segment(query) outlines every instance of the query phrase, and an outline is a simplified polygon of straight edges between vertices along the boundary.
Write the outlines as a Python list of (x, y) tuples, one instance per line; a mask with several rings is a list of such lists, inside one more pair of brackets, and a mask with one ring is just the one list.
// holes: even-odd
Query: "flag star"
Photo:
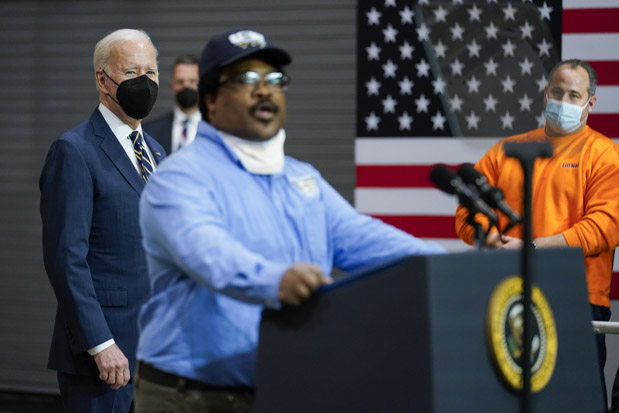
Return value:
[(552, 44), (547, 42), (545, 38), (543, 38), (542, 43), (538, 43), (537, 45), (540, 51), (540, 56), (547, 55), (545, 56), (550, 56), (550, 49), (552, 45)]
[(472, 112), (466, 117), (467, 127), (469, 129), (478, 129), (478, 124), (480, 120), (480, 118), (476, 115), (474, 111), (470, 111)]
[(406, 75), (398, 84), (400, 88), (400, 94), (403, 95), (411, 95), (412, 93), (412, 87), (414, 86), (414, 82), (410, 80)]
[(538, 86), (538, 91), (543, 91), (545, 87), (546, 87), (548, 82), (546, 77), (544, 74), (541, 78), (536, 81)]
[(512, 125), (515, 118), (509, 114), (509, 111), (506, 111), (505, 115), (504, 115), (500, 117), (502, 124), (502, 128), (505, 129), (512, 129)]
[(376, 80), (374, 76), (369, 81), (364, 84), (367, 88), (367, 92), (368, 96), (373, 95), (379, 96), (379, 90), (381, 86), (381, 83)]
[(478, 81), (475, 76), (473, 76), (467, 81), (468, 91), (470, 93), (479, 93), (479, 87), (482, 83)]
[(469, 21), (471, 22), (476, 21), (480, 22), (481, 10), (475, 5), (477, 4), (473, 4), (473, 6), (467, 10), (469, 14)]
[(491, 95), (493, 94), (489, 94), (488, 97), (483, 100), (485, 105), (485, 111), (487, 112), (491, 111), (495, 112), (496, 110), (496, 106), (498, 102), (498, 100)]
[(439, 40), (438, 44), (434, 47), (435, 51), (435, 53), (440, 57), (444, 59), (447, 48), (443, 43)]
[(527, 22), (526, 20), (524, 25), (520, 26), (521, 34), (522, 39), (528, 38), (531, 39), (532, 37), (532, 33), (534, 29), (534, 27), (530, 25), (528, 21)]
[(515, 46), (511, 41), (511, 39), (507, 39), (507, 42), (500, 46), (503, 48), (505, 56), (510, 56), (514, 57), (514, 54)]
[(373, 6), (370, 12), (366, 12), (366, 15), (368, 19), (368, 25), (379, 25), (380, 23), (380, 18), (382, 15), (382, 13), (378, 12)]
[(513, 88), (515, 84), (515, 82), (510, 78), (509, 73), (506, 78), (503, 80), (501, 82), (503, 86), (503, 93), (505, 93), (508, 91), (512, 93), (513, 93)]
[(424, 58), (418, 64), (414, 64), (417, 69), (417, 76), (420, 77), (428, 77), (429, 75), (429, 71), (430, 67)]
[(402, 25), (407, 24), (413, 24), (413, 20), (414, 12), (406, 5), (403, 10), (399, 11), (400, 16)]
[(463, 0), (452, 0), (452, 3), (455, 4), (463, 4)]
[(398, 66), (396, 65), (389, 59), (386, 64), (382, 65), (382, 68), (384, 72), (384, 77), (387, 78), (395, 78), (395, 73), (398, 68)]
[(508, 3), (508, 6), (502, 9), (505, 15), (505, 19), (506, 21), (510, 20), (514, 20), (515, 22), (515, 17), (516, 9), (512, 7), (511, 3)]
[(437, 79), (432, 82), (433, 87), (434, 89), (434, 93), (438, 95), (444, 92), (445, 88), (447, 85), (445, 81), (440, 77), (437, 78)]
[(527, 110), (525, 111), (530, 111), (530, 107), (533, 102), (533, 100), (525, 93), (522, 98), (518, 99), (518, 101), (520, 104), (520, 108), (521, 112)]
[(412, 60), (412, 54), (415, 50), (414, 46), (410, 45), (408, 41), (405, 41), (403, 45), (399, 47), (400, 55), (400, 59), (404, 60), (407, 59)]
[(414, 119), (405, 111), (402, 115), (397, 118), (399, 123), (399, 129), (402, 130), (410, 130), (411, 126), (411, 122), (412, 123)]
[(544, 113), (539, 113), (541, 114), (536, 117), (538, 127), (541, 127), (545, 125), (546, 121), (546, 119)]
[(424, 5), (429, 5), (429, 0), (419, 0), (419, 5), (426, 4)]
[(387, 29), (382, 30), (384, 37), (384, 39), (385, 43), (394, 42), (396, 42), (396, 37), (398, 33), (398, 29), (397, 31), (390, 23), (387, 28)]
[(416, 29), (417, 35), (418, 35), (418, 39), (420, 42), (425, 40), (429, 40), (429, 37), (430, 31), (426, 25), (425, 24), (421, 24), (419, 28)]
[(397, 104), (397, 100), (393, 99), (391, 95), (389, 95), (385, 98), (381, 102), (383, 106), (383, 112), (386, 113), (395, 113), (395, 107)]
[(451, 99), (449, 103), (450, 107), (451, 108), (453, 112), (460, 112), (462, 107), (463, 101), (456, 93)]
[(544, 2), (542, 7), (538, 7), (540, 13), (540, 17), (541, 19), (545, 18), (549, 20), (551, 20), (550, 14), (553, 10), (553, 8), (548, 6), (546, 2)]
[(372, 42), (369, 47), (366, 47), (366, 51), (368, 55), (368, 60), (379, 60), (379, 55), (382, 49), (375, 44), (375, 42)]
[(446, 120), (446, 119), (441, 113), (437, 111), (437, 113), (433, 116), (431, 118), (433, 125), (433, 130), (435, 130), (439, 129), (444, 130), (444, 124)]
[(446, 22), (447, 11), (440, 5), (434, 12), (435, 17), (437, 21)]
[(456, 40), (457, 39), (462, 40), (463, 38), (464, 29), (456, 22), (454, 26), (450, 28), (450, 29), (452, 36), (452, 40)]
[(496, 27), (492, 21), (491, 21), (489, 25), (484, 28), (485, 31), (488, 39), (492, 38), (496, 40), (497, 38), (498, 31), (498, 27)]
[(480, 45), (477, 44), (476, 40), (473, 40), (471, 43), (466, 46), (469, 52), (469, 57), (474, 57), (472, 56), (479, 57), (479, 53), (481, 49)]
[(385, 7), (396, 7), (396, 0), (385, 0)]
[(419, 98), (415, 100), (416, 107), (417, 113), (425, 112), (426, 114), (428, 111), (428, 105), (430, 104), (430, 100), (427, 99), (424, 94), (421, 94)]
[(378, 131), (378, 125), (380, 121), (380, 118), (376, 116), (374, 112), (371, 112), (369, 116), (364, 117), (366, 124), (366, 130), (371, 131), (369, 130), (374, 130)]
[(529, 61), (527, 57), (525, 57), (523, 61), (519, 63), (520, 69), (521, 67), (521, 75), (529, 74), (529, 75), (533, 74), (531, 72), (532, 66), (533, 68), (533, 63)]
[(452, 76), (460, 75), (461, 77), (464, 66), (457, 57), (452, 63), (450, 63), (451, 70)]
[(498, 64), (496, 63), (492, 57), (491, 57), (489, 61), (485, 62), (484, 64), (486, 71), (486, 75), (496, 75), (497, 73)]

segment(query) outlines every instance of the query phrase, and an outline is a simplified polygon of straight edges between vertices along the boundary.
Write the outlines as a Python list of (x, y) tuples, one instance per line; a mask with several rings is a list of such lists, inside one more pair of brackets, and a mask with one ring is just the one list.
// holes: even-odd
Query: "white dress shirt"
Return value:
[[(121, 120), (104, 105), (100, 103), (99, 109), (106, 122), (116, 137), (134, 166), (137, 172), (141, 175), (138, 161), (135, 155), (133, 143), (129, 136), (133, 131), (130, 126), (126, 124)], [(144, 138), (143, 137), (144, 145), (150, 158), (152, 161), (153, 172), (156, 168), (156, 162), (154, 161), (154, 157)], [(144, 136), (141, 124), (139, 124), (136, 130), (143, 136)]]
[[(174, 116), (172, 128), (171, 153), (176, 152), (180, 147), (185, 146), (194, 141), (196, 136), (198, 125), (202, 118), (199, 110), (196, 111), (188, 116), (177, 107), (174, 107)], [(187, 137), (184, 143), (182, 134), (185, 120), (189, 120), (187, 127)]]

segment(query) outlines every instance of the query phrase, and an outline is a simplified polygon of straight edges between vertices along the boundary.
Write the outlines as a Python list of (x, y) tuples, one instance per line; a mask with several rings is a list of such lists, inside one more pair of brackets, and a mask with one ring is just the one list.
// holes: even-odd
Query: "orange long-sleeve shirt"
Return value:
[[(486, 176), (490, 184), (503, 190), (506, 201), (514, 211), (522, 214), (523, 174), (519, 160), (507, 157), (503, 151), (503, 142), (551, 141), (554, 149), (553, 158), (535, 160), (532, 184), (532, 238), (548, 236), (562, 233), (570, 247), (581, 247), (584, 253), (586, 273), (590, 302), (596, 305), (610, 307), (609, 295), (615, 247), (619, 244), (619, 145), (587, 126), (581, 132), (557, 138), (548, 138), (542, 128), (504, 139), (493, 146), (474, 167)], [(465, 221), (468, 211), (459, 205), (456, 215), (456, 232), (461, 239), (470, 244), (474, 242), (474, 230)], [(505, 234), (522, 238), (522, 226), (518, 225)], [(499, 213), (499, 226), (501, 230), (507, 226), (508, 218)], [(487, 228), (487, 220), (479, 215), (475, 218)]]

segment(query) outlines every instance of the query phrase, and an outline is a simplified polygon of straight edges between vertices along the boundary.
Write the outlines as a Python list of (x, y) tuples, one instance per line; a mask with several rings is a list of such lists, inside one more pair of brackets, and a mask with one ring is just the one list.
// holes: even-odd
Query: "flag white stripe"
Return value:
[(454, 216), (458, 202), (456, 197), (445, 193), (435, 188), (357, 188), (355, 191), (355, 205), (358, 210), (363, 213), (377, 215), (421, 215), (444, 216)]
[(563, 0), (563, 9), (582, 9), (605, 8), (619, 8), (619, 0)]
[(475, 162), (500, 138), (453, 138), (358, 138), (355, 142), (355, 164), (362, 165), (430, 165), (437, 163), (458, 164), (466, 162)]
[[(619, 113), (619, 86), (598, 86), (596, 92), (597, 100), (594, 109), (592, 113), (599, 114)], [(619, 48), (619, 45), (616, 46)]]
[[(356, 138), (355, 143), (355, 165), (360, 166), (385, 165), (432, 165), (437, 163), (456, 164), (467, 162), (476, 163), (500, 138)], [(619, 138), (614, 138), (614, 142), (619, 144)], [(596, 104), (595, 112), (599, 112)]]
[(564, 34), (562, 37), (562, 60), (576, 58), (588, 61), (615, 61), (619, 60), (619, 33), (606, 33), (604, 34)]

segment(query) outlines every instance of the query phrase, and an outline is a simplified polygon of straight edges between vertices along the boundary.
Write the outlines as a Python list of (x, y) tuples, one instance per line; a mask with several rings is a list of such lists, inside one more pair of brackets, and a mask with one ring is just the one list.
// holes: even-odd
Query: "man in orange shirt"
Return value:
[[(595, 93), (597, 76), (593, 68), (584, 61), (573, 59), (561, 62), (551, 70), (544, 94), (544, 107), (546, 122), (544, 127), (504, 139), (493, 146), (476, 164), (475, 168), (486, 176), (490, 184), (503, 190), (506, 201), (513, 210), (522, 214), (523, 171), (518, 160), (506, 156), (503, 150), (504, 142), (550, 141), (554, 149), (554, 157), (535, 160), (532, 184), (532, 235), (535, 247), (580, 247), (584, 252), (587, 284), (594, 320), (610, 320), (610, 303), (609, 296), (615, 247), (619, 244), (619, 146), (605, 136), (586, 125), (588, 115), (594, 108), (596, 101)], [(522, 248), (522, 227), (518, 226), (502, 234), (494, 229), (487, 238), (486, 245), (496, 248), (513, 249)], [(456, 217), (456, 229), (458, 236), (466, 242), (472, 244), (475, 230), (465, 222), (467, 211), (459, 205)], [(600, 364), (603, 369), (606, 360), (605, 335), (597, 335)], [(500, 213), (498, 229), (501, 233), (508, 223), (508, 218)], [(486, 229), (489, 221), (475, 217)]]

